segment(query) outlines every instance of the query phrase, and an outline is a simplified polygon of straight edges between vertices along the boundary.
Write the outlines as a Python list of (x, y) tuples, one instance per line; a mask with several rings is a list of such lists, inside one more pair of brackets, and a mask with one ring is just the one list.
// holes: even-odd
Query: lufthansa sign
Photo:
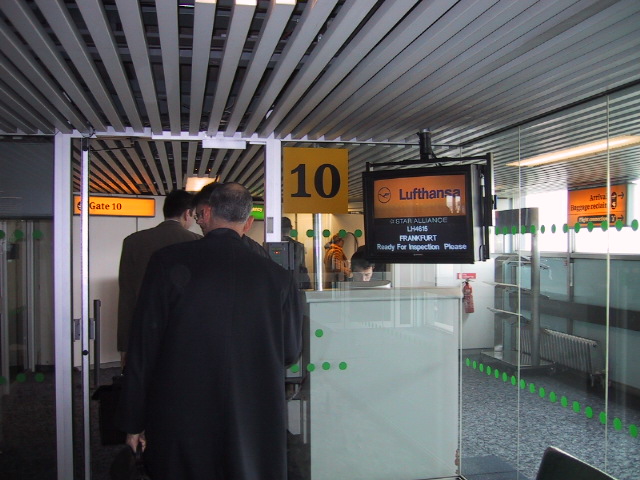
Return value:
[[(89, 196), (89, 215), (112, 216), (155, 217), (155, 199), (151, 198), (107, 197), (109, 196)], [(81, 212), (81, 197), (78, 195), (74, 195), (74, 214), (79, 215)]]

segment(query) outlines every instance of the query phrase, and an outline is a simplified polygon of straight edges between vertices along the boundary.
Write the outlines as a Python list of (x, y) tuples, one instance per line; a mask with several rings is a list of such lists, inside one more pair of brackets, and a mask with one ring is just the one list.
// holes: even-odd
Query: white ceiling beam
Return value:
[(172, 141), (171, 143), (173, 154), (173, 160), (174, 170), (176, 181), (176, 189), (183, 189), (183, 180), (182, 155), (182, 146), (180, 141)]
[[(38, 62), (33, 58), (26, 48), (9, 29), (5, 22), (0, 22), (0, 49), (6, 54), (0, 57), (0, 65), (5, 73), (10, 73), (10, 79), (3, 75), (3, 79), (18, 92), (27, 88), (32, 94), (26, 97), (32, 106), (34, 101), (41, 106), (43, 111), (51, 112), (51, 115), (55, 115), (56, 121), (51, 121), (63, 132), (70, 130), (72, 126), (87, 133), (89, 129), (87, 121), (70, 101), (53, 84)], [(49, 102), (59, 112), (52, 112), (45, 103)], [(14, 80), (21, 83), (22, 87), (16, 86)], [(62, 123), (59, 121), (61, 116), (64, 119)], [(6, 59), (10, 60), (13, 65), (9, 64)], [(35, 89), (31, 88), (32, 84)]]
[(32, 125), (43, 133), (50, 134), (54, 133), (53, 127), (51, 129), (51, 124), (36, 111), (27, 104), (12, 90), (1, 81), (0, 82), (0, 97), (7, 107), (19, 114), (26, 122)]
[(415, 1), (400, 0), (384, 1), (366, 25), (349, 44), (349, 48), (345, 49), (338, 58), (332, 60), (329, 67), (315, 83), (311, 89), (298, 98), (296, 103), (286, 116), (285, 121), (281, 122), (283, 115), (278, 112), (281, 108), (277, 108), (269, 117), (267, 125), (262, 131), (275, 130), (277, 135), (280, 132), (290, 132), (302, 122), (337, 86), (379, 42), (383, 32), (390, 32), (394, 27), (414, 5)]
[(122, 25), (140, 89), (152, 132), (157, 134), (163, 131), (159, 110), (157, 93), (149, 56), (147, 50), (147, 43), (139, 3), (131, 0), (115, 0)]
[(170, 192), (174, 189), (173, 185), (172, 170), (169, 165), (168, 155), (166, 150), (167, 142), (157, 142), (156, 140), (155, 145), (158, 155), (165, 180), (168, 191)]
[[(157, 14), (162, 56), (162, 65), (164, 76), (164, 82), (171, 134), (177, 135), (181, 130), (181, 94), (180, 81), (178, 15), (178, 4), (173, 0), (156, 0), (156, 6)], [(181, 180), (182, 175), (175, 177)]]
[[(82, 113), (94, 129), (102, 130), (106, 127), (101, 117), (96, 113), (98, 110), (83, 89), (61, 55), (50, 37), (44, 30), (31, 9), (23, 2), (16, 0), (4, 0), (1, 4), (4, 13), (38, 57), (75, 105)], [(82, 130), (84, 122), (79, 125), (73, 125)]]
[(215, 86), (215, 90), (214, 99), (209, 118), (208, 133), (213, 134), (218, 131), (229, 100), (229, 95), (233, 81), (236, 75), (239, 62), (246, 40), (256, 6), (255, 3), (240, 4), (236, 2), (232, 9), (232, 14), (225, 42), (223, 58)]
[(234, 104), (231, 108), (231, 115), (225, 129), (226, 136), (235, 134), (263, 76), (294, 8), (294, 4), (279, 4), (271, 1), (260, 34), (256, 42), (256, 48), (252, 55), (249, 65), (243, 79), (241, 87)]
[(300, 18), (297, 26), (290, 38), (262, 93), (259, 103), (255, 107), (244, 131), (245, 135), (252, 135), (271, 108), (276, 98), (297, 66), (311, 44), (317, 37), (319, 31), (337, 3), (337, 0), (324, 0), (320, 2), (309, 2)]
[(122, 105), (128, 120), (128, 124), (136, 131), (143, 131), (143, 126), (130, 84), (127, 77), (113, 34), (110, 29), (106, 15), (100, 0), (75, 0), (80, 11), (107, 73), (116, 92), (119, 101)]
[(35, 0), (38, 6), (69, 56), (75, 67), (82, 77), (89, 90), (113, 128), (117, 131), (123, 131), (125, 127), (117, 111), (112, 98), (107, 89), (82, 38), (76, 28), (62, 0)]
[[(292, 131), (295, 138), (307, 136), (314, 138), (320, 138), (323, 134), (318, 131), (319, 127), (332, 117), (334, 111), (372, 78), (386, 65), (399, 55), (427, 29), (456, 3), (452, 0), (437, 0), (433, 2), (420, 2), (404, 20), (391, 30), (382, 30), (386, 35), (379, 44), (374, 37), (367, 38), (375, 48), (367, 55), (361, 58), (359, 63), (350, 71), (334, 91), (328, 96), (298, 125)], [(388, 24), (383, 26), (391, 28)]]
[[(353, 0), (343, 5), (338, 16), (331, 22), (327, 30), (317, 44), (283, 94), (280, 101), (260, 128), (260, 135), (270, 135), (278, 125), (304, 95), (308, 88), (326, 68), (336, 54), (357, 28), (368, 13), (376, 5), (376, 0)], [(405, 2), (410, 6), (412, 2)]]
[(216, 3), (211, 3), (195, 2), (194, 13), (193, 40), (191, 70), (190, 102), (189, 115), (189, 133), (194, 136), (201, 130), (200, 125), (201, 121), (205, 95), (207, 76), (209, 68), (211, 44), (216, 8)]
[(166, 193), (163, 183), (152, 152), (148, 141), (144, 140), (138, 140), (137, 142), (139, 147), (142, 152), (146, 162), (146, 164), (149, 168), (153, 177), (155, 180), (155, 186), (160, 195), (165, 195)]

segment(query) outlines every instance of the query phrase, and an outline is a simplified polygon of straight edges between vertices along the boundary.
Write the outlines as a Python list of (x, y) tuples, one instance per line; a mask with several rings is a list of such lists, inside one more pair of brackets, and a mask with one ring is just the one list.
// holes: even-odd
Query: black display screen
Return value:
[(369, 172), (363, 173), (366, 252), (369, 260), (387, 263), (473, 263), (477, 257), (474, 239), (474, 194), (479, 189), (473, 164), (460, 166), (423, 168)]

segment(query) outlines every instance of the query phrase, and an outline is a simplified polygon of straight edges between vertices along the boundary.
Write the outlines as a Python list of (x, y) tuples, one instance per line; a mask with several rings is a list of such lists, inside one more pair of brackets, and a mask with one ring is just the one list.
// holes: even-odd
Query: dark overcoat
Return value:
[(302, 346), (302, 305), (291, 274), (271, 260), (252, 253), (236, 232), (226, 229), (216, 229), (200, 240), (171, 246), (154, 253), (149, 263), (134, 316), (119, 411), (119, 427), (130, 434), (145, 431), (148, 443), (145, 456), (153, 479), (286, 480), (286, 429), (285, 368), (297, 360)]

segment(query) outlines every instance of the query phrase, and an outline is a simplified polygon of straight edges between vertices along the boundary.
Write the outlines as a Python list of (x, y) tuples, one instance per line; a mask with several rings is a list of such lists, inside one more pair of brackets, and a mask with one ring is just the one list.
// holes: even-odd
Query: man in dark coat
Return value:
[(149, 259), (154, 252), (166, 246), (182, 242), (196, 240), (202, 236), (188, 230), (194, 222), (191, 207), (193, 195), (183, 190), (174, 190), (166, 196), (163, 206), (164, 221), (155, 227), (135, 232), (124, 239), (121, 254), (118, 279), (119, 285), (118, 312), (117, 347), (121, 354), (122, 362), (124, 366), (129, 338), (129, 332), (138, 294)]
[(287, 475), (285, 369), (298, 359), (302, 342), (302, 315), (300, 298), (291, 274), (269, 259), (254, 254), (240, 239), (251, 224), (251, 194), (239, 184), (229, 183), (215, 189), (211, 196), (210, 228), (202, 240), (169, 246), (157, 252), (149, 262), (135, 314), (118, 418), (119, 427), (128, 433), (127, 442), (134, 450), (140, 442), (145, 449), (145, 460), (153, 480), (285, 480)]

